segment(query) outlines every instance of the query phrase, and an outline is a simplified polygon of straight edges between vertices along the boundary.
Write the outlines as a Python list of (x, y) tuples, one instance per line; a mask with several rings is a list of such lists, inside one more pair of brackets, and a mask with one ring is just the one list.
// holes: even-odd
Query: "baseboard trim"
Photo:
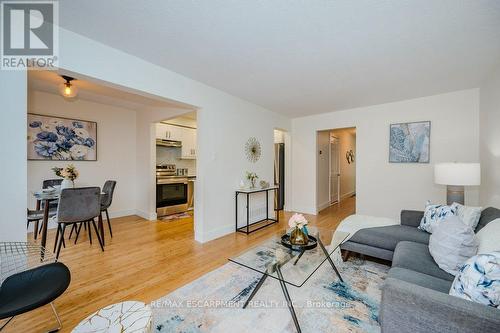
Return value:
[(323, 203), (319, 205), (318, 204), (317, 210), (318, 212), (330, 206), (332, 204), (328, 201)]
[(131, 214), (133, 215), (137, 215), (145, 219), (150, 221), (154, 221), (157, 220), (157, 216), (156, 212), (152, 213), (148, 213), (141, 210), (135, 210), (135, 214)]
[(129, 210), (112, 211), (108, 211), (109, 213), (110, 218), (117, 218), (126, 216), (137, 215), (137, 210), (133, 209)]
[(356, 193), (356, 191), (353, 191), (346, 193), (342, 195), (341, 194), (340, 200), (343, 200), (351, 197), (355, 195)]
[(235, 232), (235, 228), (234, 224), (228, 224), (226, 225), (218, 228), (204, 233), (200, 233), (200, 234), (195, 233), (195, 240), (201, 243), (203, 243), (222, 237), (232, 233)]

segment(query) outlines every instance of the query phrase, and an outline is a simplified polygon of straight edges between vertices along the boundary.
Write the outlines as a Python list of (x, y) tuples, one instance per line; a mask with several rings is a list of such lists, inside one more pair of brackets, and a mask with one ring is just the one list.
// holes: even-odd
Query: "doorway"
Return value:
[(333, 205), (341, 204), (345, 200), (356, 196), (356, 128), (354, 127), (325, 130), (317, 132), (317, 152), (316, 156), (317, 160), (317, 195), (316, 204), (318, 212)]

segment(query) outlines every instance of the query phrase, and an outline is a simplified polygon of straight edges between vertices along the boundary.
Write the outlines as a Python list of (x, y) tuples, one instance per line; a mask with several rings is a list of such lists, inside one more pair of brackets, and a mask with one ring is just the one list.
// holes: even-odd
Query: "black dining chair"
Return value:
[(43, 218), (43, 210), (33, 210), (27, 209), (27, 228), (29, 228), (31, 222), (35, 223), (34, 224), (34, 228), (33, 233), (35, 241), (41, 228), (39, 228), (39, 222), (44, 219)]
[[(43, 180), (42, 185), (42, 189), (47, 189), (47, 188), (56, 186), (60, 186), (62, 182), (62, 179), (58, 178), (60, 179), (49, 179)], [(54, 215), (57, 209), (58, 204), (57, 200), (56, 200), (49, 202), (49, 213), (53, 215)], [(39, 200), (37, 203), (36, 210), (43, 210), (43, 204), (41, 205)]]
[(102, 212), (105, 212), (108, 225), (110, 233), (110, 236), (113, 237), (111, 225), (109, 216), (108, 209), (111, 206), (115, 187), (116, 187), (116, 181), (111, 180), (107, 180), (102, 188), (102, 192), (106, 194), (101, 196), (101, 220), (102, 218)]
[(62, 326), (60, 319), (54, 306), (53, 301), (63, 294), (70, 284), (71, 276), (68, 267), (61, 263), (57, 262), (40, 266), (35, 268), (11, 275), (4, 280), (0, 287), (0, 320), (9, 319), (0, 329), (1, 332), (15, 316), (31, 311), (45, 305), (50, 304), (59, 326), (50, 332), (58, 331)]
[(99, 187), (86, 187), (82, 188), (70, 188), (61, 190), (57, 214), (54, 220), (58, 223), (54, 251), (57, 247), (56, 259), (58, 259), (62, 245), (64, 241), (64, 235), (67, 225), (75, 226), (79, 223), (77, 238), (83, 224), (88, 223), (89, 240), (92, 244), (91, 235), (92, 233), (90, 225), (92, 224), (102, 251), (104, 251), (103, 243), (94, 219), (100, 216), (100, 195), (101, 191)]

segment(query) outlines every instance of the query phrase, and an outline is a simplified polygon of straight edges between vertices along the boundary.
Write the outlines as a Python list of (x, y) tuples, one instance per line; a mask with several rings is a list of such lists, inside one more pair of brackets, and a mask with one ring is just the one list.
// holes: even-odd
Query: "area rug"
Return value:
[(191, 218), (192, 216), (191, 214), (184, 212), (182, 213), (174, 214), (162, 217), (159, 218), (160, 221), (171, 221), (180, 219)]
[[(296, 332), (295, 327), (278, 281), (268, 277), (248, 308), (242, 309), (243, 304), (257, 284), (261, 274), (233, 263), (227, 263), (222, 267), (203, 276), (197, 280), (152, 303), (153, 315), (153, 327), (155, 332), (215, 333), (224, 332), (254, 332), (281, 333)], [(380, 289), (389, 268), (382, 264), (356, 259), (352, 259), (340, 265), (339, 270), (346, 283), (341, 283), (328, 263), (324, 263), (308, 281), (300, 288), (288, 286), (302, 332), (379, 332), (378, 312), (381, 295)]]

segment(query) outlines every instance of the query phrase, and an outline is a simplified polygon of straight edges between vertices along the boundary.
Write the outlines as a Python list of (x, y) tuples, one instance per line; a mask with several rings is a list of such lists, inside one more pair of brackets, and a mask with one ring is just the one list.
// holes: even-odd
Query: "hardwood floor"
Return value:
[[(70, 268), (73, 279), (68, 289), (55, 303), (63, 324), (62, 332), (69, 332), (89, 314), (107, 305), (126, 300), (138, 300), (149, 303), (225, 264), (230, 256), (234, 256), (276, 234), (280, 234), (285, 227), (291, 213), (285, 212), (280, 215), (280, 223), (247, 236), (240, 233), (234, 233), (203, 244), (194, 241), (192, 218), (173, 221), (149, 222), (135, 215), (112, 220), (113, 238), (109, 238), (109, 230), (106, 229), (106, 245), (104, 254), (95, 239), (91, 246), (83, 231), (76, 245), (71, 242), (66, 242), (67, 248), (61, 250), (60, 260)], [(56, 323), (49, 306), (45, 307), (17, 317), (3, 330), (6, 332), (42, 332), (54, 327)], [(348, 198), (340, 203), (325, 209), (316, 216), (307, 216), (311, 225), (334, 229), (342, 219), (355, 212), (355, 198)], [(47, 243), (50, 250), (53, 245), (55, 234), (54, 230), (50, 230)], [(27, 238), (32, 241), (33, 237), (30, 233)]]

